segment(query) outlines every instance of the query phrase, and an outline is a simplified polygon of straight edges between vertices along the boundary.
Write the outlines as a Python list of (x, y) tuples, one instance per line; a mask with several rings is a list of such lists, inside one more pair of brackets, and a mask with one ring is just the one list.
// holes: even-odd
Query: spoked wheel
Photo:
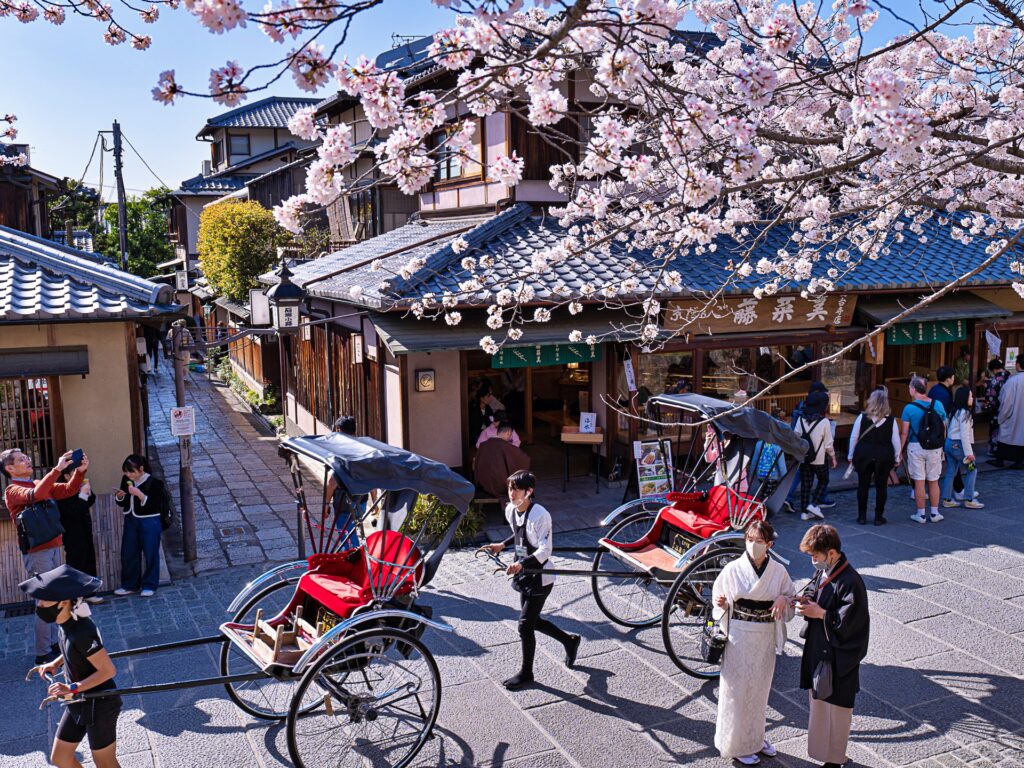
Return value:
[(415, 758), (433, 729), (440, 706), (441, 684), (438, 668), (428, 649), (416, 638), (398, 629), (376, 628), (355, 634), (329, 649), (303, 675), (295, 693), (287, 719), (287, 736), (290, 759), (298, 768), (386, 766), (390, 768), (404, 768)]
[[(257, 718), (272, 720), (282, 720), (287, 716), (296, 685), (295, 679), (279, 679), (269, 675), (256, 680), (224, 684), (228, 695), (242, 710)], [(298, 578), (293, 580), (273, 582), (252, 597), (232, 618), (232, 622), (243, 623), (253, 623), (257, 609), (262, 609), (264, 618), (269, 619), (275, 616), (287, 606), (293, 595)], [(257, 667), (239, 650), (231, 643), (222, 643), (220, 657), (220, 675), (244, 674), (257, 671)]]
[[(592, 589), (595, 601), (600, 610), (612, 621), (620, 625), (633, 628), (651, 626), (657, 623), (661, 618), (668, 588), (644, 572), (638, 570), (635, 577), (603, 576), (592, 576)], [(656, 511), (643, 510), (626, 517), (611, 528), (606, 537), (615, 541), (626, 542), (637, 541), (649, 531), (656, 518)], [(592, 570), (596, 572), (604, 570), (621, 571), (634, 568), (609, 551), (602, 548), (594, 557)]]
[(720, 665), (707, 663), (701, 656), (701, 637), (705, 622), (711, 618), (713, 583), (726, 564), (742, 554), (743, 550), (733, 547), (718, 547), (699, 556), (680, 573), (669, 591), (662, 617), (662, 635), (667, 652), (673, 661), (681, 670), (697, 678), (710, 679), (718, 677), (720, 673)]

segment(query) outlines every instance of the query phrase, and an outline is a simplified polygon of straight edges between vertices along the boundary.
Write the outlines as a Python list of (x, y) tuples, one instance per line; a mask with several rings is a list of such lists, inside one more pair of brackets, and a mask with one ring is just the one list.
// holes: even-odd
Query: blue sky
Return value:
[[(133, 24), (135, 32), (152, 34), (155, 43), (144, 53), (123, 45), (113, 48), (102, 42), (103, 24), (71, 16), (61, 28), (40, 21), (25, 25), (10, 18), (0, 19), (0, 49), (9, 65), (0, 83), (0, 112), (14, 112), (18, 117), (19, 141), (31, 143), (33, 166), (57, 176), (81, 177), (98, 130), (109, 129), (112, 121), (118, 118), (127, 137), (161, 180), (172, 186), (199, 172), (201, 161), (209, 158), (208, 146), (193, 139), (208, 117), (226, 110), (208, 99), (187, 98), (168, 108), (152, 100), (150, 92), (162, 70), (175, 69), (178, 82), (195, 91), (206, 91), (209, 68), (235, 58), (244, 66), (275, 60), (287, 49), (273, 43), (253, 26), (217, 36), (208, 32), (180, 7), (177, 11), (164, 10), (156, 25)], [(451, 14), (435, 7), (429, 0), (395, 0), (361, 15), (353, 24), (344, 52), (352, 58), (362, 53), (372, 56), (391, 47), (391, 34), (422, 35), (451, 23)], [(125, 176), (130, 195), (159, 184), (157, 180), (126, 146)], [(906, 26), (885, 15), (868, 40), (875, 46), (904, 30)], [(250, 101), (265, 95), (302, 95), (287, 74), (267, 93), (250, 97)], [(104, 195), (112, 198), (112, 156), (104, 157)], [(94, 187), (100, 179), (98, 156), (84, 179)], [(322, 89), (319, 98), (331, 94), (331, 89)]]

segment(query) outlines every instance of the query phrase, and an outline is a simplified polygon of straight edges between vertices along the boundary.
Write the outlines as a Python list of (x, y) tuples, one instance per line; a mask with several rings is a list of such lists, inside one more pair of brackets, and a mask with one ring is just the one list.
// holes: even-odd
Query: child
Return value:
[(581, 640), (579, 635), (566, 633), (551, 622), (540, 617), (545, 602), (553, 587), (554, 576), (541, 573), (523, 573), (524, 569), (539, 570), (547, 569), (553, 546), (551, 516), (547, 510), (534, 502), (535, 476), (527, 470), (519, 470), (508, 478), (509, 503), (506, 508), (506, 516), (514, 535), (503, 542), (487, 545), (486, 549), (496, 556), (511, 542), (515, 547), (515, 562), (508, 567), (507, 573), (513, 576), (513, 588), (521, 594), (521, 611), (518, 628), (522, 646), (522, 663), (520, 672), (502, 683), (509, 690), (517, 690), (534, 682), (533, 665), (536, 647), (535, 631), (539, 631), (561, 642), (565, 650), (566, 665), (571, 668), (575, 662)]
[[(101, 583), (99, 579), (63, 564), (54, 569), (34, 576), (19, 585), (24, 592), (36, 601), (36, 614), (43, 622), (58, 624), (60, 655), (54, 661), (32, 668), (41, 677), (55, 674), (63, 665), (69, 683), (55, 682), (49, 686), (48, 696), (63, 697), (89, 691), (97, 691), (117, 688), (114, 682), (115, 668), (104, 646), (85, 599), (95, 594)], [(59, 768), (81, 768), (74, 751), (87, 734), (96, 768), (118, 768), (119, 764), (116, 758), (116, 727), (122, 704), (121, 696), (113, 695), (68, 704), (59, 722), (51, 753), (51, 762)]]

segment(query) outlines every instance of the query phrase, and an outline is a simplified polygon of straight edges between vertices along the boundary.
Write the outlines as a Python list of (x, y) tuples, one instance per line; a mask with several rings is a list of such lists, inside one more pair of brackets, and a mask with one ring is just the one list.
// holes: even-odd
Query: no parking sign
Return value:
[(177, 437), (190, 436), (195, 434), (195, 415), (193, 406), (185, 406), (171, 408), (170, 415), (171, 435)]

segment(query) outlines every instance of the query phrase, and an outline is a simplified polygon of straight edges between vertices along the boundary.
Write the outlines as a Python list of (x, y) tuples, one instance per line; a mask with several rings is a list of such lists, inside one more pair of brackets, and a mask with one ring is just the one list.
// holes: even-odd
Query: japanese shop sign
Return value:
[(700, 301), (669, 301), (664, 314), (663, 327), (669, 331), (687, 331), (695, 335), (763, 331), (772, 331), (796, 329), (822, 329), (829, 326), (843, 327), (851, 324), (857, 296), (840, 294), (826, 294), (807, 298), (796, 295), (784, 295), (766, 296), (759, 300), (752, 297), (721, 299), (710, 305)]
[(505, 347), (492, 357), (492, 368), (511, 368), (562, 365), (569, 363), (591, 362), (601, 359), (601, 348), (599, 344), (591, 345), (582, 343), (543, 345), (520, 347)]

